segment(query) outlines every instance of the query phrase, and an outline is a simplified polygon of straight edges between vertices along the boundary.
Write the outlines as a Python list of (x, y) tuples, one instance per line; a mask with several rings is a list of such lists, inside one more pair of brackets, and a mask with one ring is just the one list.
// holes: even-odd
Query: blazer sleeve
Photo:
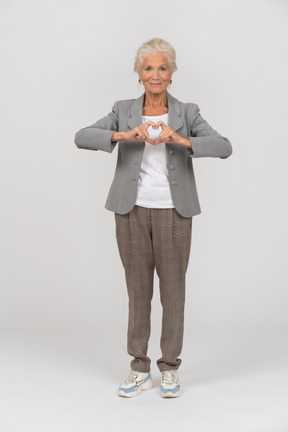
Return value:
[(193, 104), (192, 109), (192, 114), (190, 111), (191, 127), (189, 137), (191, 144), (191, 149), (188, 149), (189, 155), (194, 158), (205, 157), (218, 157), (224, 159), (228, 158), (232, 153), (232, 146), (229, 140), (225, 137), (221, 135), (208, 124), (202, 117), (200, 113), (199, 107), (197, 104)]
[(111, 153), (114, 149), (117, 143), (118, 142), (111, 142), (111, 138), (114, 132), (118, 130), (118, 102), (115, 102), (110, 113), (90, 126), (81, 129), (76, 133), (74, 141), (77, 147), (83, 149), (96, 150), (100, 150), (105, 151)]

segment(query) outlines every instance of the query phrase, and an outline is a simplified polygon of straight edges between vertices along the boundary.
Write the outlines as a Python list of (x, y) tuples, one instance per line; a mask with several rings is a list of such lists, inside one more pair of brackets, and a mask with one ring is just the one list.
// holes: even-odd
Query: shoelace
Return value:
[(172, 370), (170, 371), (165, 371), (162, 376), (162, 381), (166, 383), (166, 384), (177, 383), (178, 381), (178, 376), (176, 371)]
[(132, 370), (131, 370), (128, 377), (127, 376), (126, 383), (131, 383), (137, 380), (138, 376), (139, 376), (138, 373)]

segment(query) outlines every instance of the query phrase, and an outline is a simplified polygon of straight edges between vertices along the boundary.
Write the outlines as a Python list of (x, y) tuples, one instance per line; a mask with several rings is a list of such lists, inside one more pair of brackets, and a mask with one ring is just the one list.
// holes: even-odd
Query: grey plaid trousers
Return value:
[(179, 357), (182, 350), (184, 325), (185, 277), (189, 260), (191, 243), (192, 217), (186, 218), (179, 214), (174, 208), (162, 209), (140, 207), (135, 205), (129, 213), (123, 215), (115, 213), (116, 231), (116, 238), (122, 263), (124, 267), (129, 301), (129, 309), (127, 343), (127, 351), (134, 358), (131, 362), (131, 369), (142, 372), (149, 372), (151, 361), (147, 355), (150, 332), (151, 301), (153, 294), (154, 268), (159, 276), (160, 297), (162, 308), (162, 328), (160, 344), (162, 356), (157, 362), (158, 367), (161, 372), (165, 370), (178, 369), (182, 361)]

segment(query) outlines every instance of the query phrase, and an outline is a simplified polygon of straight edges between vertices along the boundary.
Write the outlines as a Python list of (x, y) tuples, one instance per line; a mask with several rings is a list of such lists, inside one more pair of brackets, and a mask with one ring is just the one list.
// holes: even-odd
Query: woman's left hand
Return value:
[(162, 130), (160, 134), (159, 133), (159, 138), (154, 141), (152, 145), (156, 145), (162, 143), (173, 143), (178, 144), (184, 146), (188, 148), (191, 148), (191, 144), (189, 139), (183, 137), (176, 132), (168, 126), (162, 121), (158, 121), (153, 129), (157, 129), (160, 125), (162, 129)]

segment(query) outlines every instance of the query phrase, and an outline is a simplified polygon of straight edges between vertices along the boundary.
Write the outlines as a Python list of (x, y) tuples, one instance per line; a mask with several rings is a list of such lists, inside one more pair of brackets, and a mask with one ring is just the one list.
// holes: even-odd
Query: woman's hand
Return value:
[(184, 146), (188, 148), (191, 148), (191, 143), (189, 139), (190, 138), (185, 138), (180, 135), (168, 126), (162, 121), (158, 121), (155, 126), (156, 130), (160, 125), (162, 129), (162, 130), (160, 134), (159, 133), (159, 138), (155, 140), (152, 144), (155, 145), (162, 143), (173, 143), (178, 144)]
[[(181, 145), (188, 148), (191, 148), (191, 144), (189, 139), (181, 136), (168, 126), (166, 126), (164, 122), (160, 120), (156, 125), (153, 121), (149, 121), (142, 125), (141, 125), (129, 131), (125, 132), (116, 132), (112, 135), (111, 140), (112, 142), (119, 141), (147, 142), (152, 145), (156, 145), (162, 143), (173, 143)], [(161, 126), (162, 130), (158, 138), (154, 141), (149, 137), (148, 128), (151, 125), (153, 129), (157, 129)]]
[(154, 144), (155, 142), (149, 138), (149, 134), (147, 130), (149, 126), (156, 128), (156, 124), (152, 121), (148, 121), (143, 125), (138, 126), (131, 130), (126, 132), (116, 132), (112, 135), (111, 140), (112, 142), (119, 141), (126, 141), (141, 142), (145, 141), (151, 144)]

